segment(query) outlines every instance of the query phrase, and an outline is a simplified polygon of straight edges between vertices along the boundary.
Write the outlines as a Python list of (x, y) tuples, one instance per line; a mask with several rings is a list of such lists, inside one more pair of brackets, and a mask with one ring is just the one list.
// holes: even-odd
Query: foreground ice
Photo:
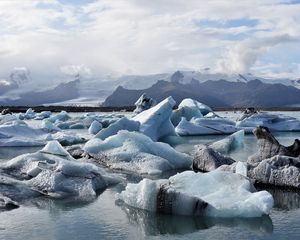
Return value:
[[(0, 165), (0, 172), (6, 175), (0, 176), (0, 184), (9, 181), (12, 186), (17, 185), (22, 186), (19, 191), (28, 188), (35, 193), (34, 196), (38, 194), (56, 198), (74, 197), (82, 199), (88, 199), (96, 196), (96, 191), (105, 188), (116, 180), (112, 178), (100, 168), (92, 164), (88, 163), (79, 162), (72, 158), (66, 150), (56, 141), (51, 141), (42, 150), (35, 153), (21, 155), (11, 160)], [(7, 191), (6, 194), (11, 194), (11, 191)], [(11, 198), (17, 197), (14, 194)], [(5, 195), (5, 191), (1, 194)]]
[(164, 137), (172, 135), (176, 135), (174, 127), (170, 119), (172, 113), (172, 109), (176, 103), (172, 97), (168, 97), (153, 107), (140, 113), (131, 119), (140, 123), (139, 131), (148, 136), (154, 141), (156, 141)]
[(167, 144), (158, 142), (153, 142), (149, 137), (137, 132), (130, 132), (124, 130), (117, 132), (117, 134), (107, 138), (104, 141), (98, 138), (94, 138), (90, 140), (85, 144), (84, 149), (87, 153), (97, 160), (114, 169), (120, 169), (141, 174), (159, 174), (162, 172), (175, 169), (189, 169), (192, 163), (191, 159), (188, 155), (178, 152)]
[(214, 171), (207, 173), (196, 173), (191, 171), (187, 171), (171, 177), (167, 180), (155, 180), (143, 179), (139, 184), (128, 184), (125, 190), (116, 196), (128, 205), (153, 212), (158, 212), (179, 215), (196, 215), (219, 217), (259, 217), (263, 215), (268, 215), (273, 205), (273, 196), (266, 191), (257, 192), (248, 179), (238, 174), (219, 171)]
[(248, 131), (252, 131), (255, 127), (260, 126), (268, 127), (271, 131), (300, 131), (300, 121), (297, 119), (292, 117), (286, 116), (279, 114), (272, 114), (265, 112), (253, 112), (255, 113), (247, 114), (247, 113), (243, 116), (237, 122), (236, 126), (238, 127), (247, 129)]
[(201, 135), (230, 134), (235, 132), (239, 130), (240, 129), (236, 127), (234, 122), (230, 120), (218, 117), (212, 118), (193, 118), (189, 121), (187, 121), (183, 116), (181, 120), (175, 129), (177, 134), (182, 135), (180, 136)]

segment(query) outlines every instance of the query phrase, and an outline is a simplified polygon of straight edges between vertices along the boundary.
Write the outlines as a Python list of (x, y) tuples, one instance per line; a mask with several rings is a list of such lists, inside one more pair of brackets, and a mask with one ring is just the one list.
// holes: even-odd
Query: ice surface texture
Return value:
[(96, 191), (105, 188), (112, 183), (110, 177), (101, 169), (93, 164), (75, 161), (69, 154), (57, 141), (50, 141), (41, 151), (31, 154), (27, 154), (21, 155), (11, 160), (0, 165), (0, 170), (7, 174), (9, 176), (14, 179), (15, 185), (19, 182), (33, 190), (41, 194), (56, 198), (73, 197), (84, 199), (88, 199), (96, 196)]
[(104, 141), (98, 138), (94, 138), (90, 140), (85, 144), (84, 149), (87, 153), (111, 168), (116, 169), (121, 169), (142, 174), (158, 174), (164, 171), (176, 169), (189, 169), (192, 163), (191, 159), (188, 155), (178, 152), (167, 144), (159, 142), (153, 142), (150, 138), (139, 132), (130, 132), (123, 130), (117, 134), (107, 138)]
[(217, 217), (259, 217), (269, 213), (273, 205), (273, 196), (266, 191), (257, 192), (248, 179), (239, 174), (219, 171), (218, 170), (207, 173), (197, 173), (190, 171), (184, 172), (171, 177), (167, 180), (159, 180), (155, 181), (146, 179), (137, 184), (128, 184), (125, 190), (116, 197), (133, 207), (155, 212), (159, 212), (164, 211), (169, 214), (188, 215), (201, 215)]
[(243, 120), (237, 121), (237, 122), (236, 126), (242, 128), (251, 128), (253, 129), (258, 126), (262, 126), (267, 127), (272, 131), (300, 131), (300, 121), (297, 119), (292, 117), (286, 116), (279, 114), (271, 114), (266, 112), (263, 112), (259, 113), (255, 113), (251, 115), (244, 118), (240, 118)]
[(151, 138), (154, 142), (161, 138), (172, 135), (176, 135), (174, 127), (170, 119), (172, 112), (172, 110), (176, 103), (172, 97), (169, 97), (159, 103), (155, 106), (149, 109), (144, 111), (132, 118), (132, 120), (137, 121), (140, 123), (139, 131)]

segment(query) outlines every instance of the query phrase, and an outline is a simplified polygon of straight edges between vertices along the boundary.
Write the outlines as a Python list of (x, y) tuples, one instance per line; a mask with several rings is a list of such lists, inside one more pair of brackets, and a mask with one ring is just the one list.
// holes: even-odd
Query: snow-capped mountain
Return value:
[(280, 83), (288, 86), (292, 86), (296, 87), (300, 89), (300, 79), (296, 80), (292, 79), (283, 79), (265, 78), (253, 75), (251, 73), (243, 74), (236, 73), (232, 74), (216, 73), (211, 72), (209, 68), (207, 68), (201, 71), (177, 71), (173, 73), (168, 73), (148, 75), (134, 75), (124, 76), (115, 81), (120, 83), (117, 84), (125, 88), (132, 89), (142, 89), (150, 87), (154, 84), (159, 80), (174, 82), (178, 82), (184, 84), (190, 83), (195, 80), (201, 83), (209, 80), (213, 80), (217, 81), (220, 80), (224, 80), (232, 82), (248, 82), (254, 80), (259, 80), (265, 83)]
[[(40, 97), (42, 92), (49, 94), (54, 88), (57, 92), (62, 87), (67, 91), (65, 87), (68, 82), (76, 81), (76, 94), (72, 94), (66, 98), (59, 98), (56, 96), (51, 101), (50, 96), (55, 96), (50, 94), (45, 103), (71, 105), (98, 105), (106, 99), (119, 85), (127, 89), (138, 90), (149, 88), (161, 80), (168, 82), (182, 84), (203, 83), (207, 81), (217, 81), (224, 80), (229, 82), (246, 83), (255, 80), (259, 80), (264, 83), (272, 84), (279, 83), (300, 89), (300, 79), (271, 79), (259, 77), (249, 74), (231, 74), (215, 73), (208, 68), (198, 71), (177, 71), (170, 73), (162, 73), (146, 75), (125, 75), (120, 77), (108, 76), (84, 76), (77, 74), (72, 76), (68, 75), (62, 75), (54, 76), (52, 80), (37, 79), (37, 76), (32, 76), (30, 70), (24, 67), (13, 68), (13, 70), (7, 78), (0, 79), (0, 102), (12, 103), (21, 102), (25, 95), (28, 103), (29, 95), (36, 96), (37, 92)], [(39, 100), (40, 105), (44, 102)], [(73, 93), (75, 92), (75, 84), (74, 86)], [(31, 105), (34, 102), (30, 101)]]

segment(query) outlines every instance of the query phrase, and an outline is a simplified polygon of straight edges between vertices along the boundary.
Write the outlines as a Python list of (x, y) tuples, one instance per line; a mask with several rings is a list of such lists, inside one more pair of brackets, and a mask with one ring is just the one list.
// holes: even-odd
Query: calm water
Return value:
[[(44, 239), (157, 239), (300, 239), (300, 193), (270, 190), (275, 200), (275, 205), (269, 217), (246, 219), (235, 219), (199, 218), (159, 215), (131, 208), (115, 201), (115, 194), (125, 188), (125, 182), (106, 190), (98, 195), (94, 201), (88, 202), (74, 202), (70, 200), (56, 201), (46, 198), (39, 198), (26, 202), (18, 209), (0, 212), (0, 239), (23, 239), (37, 240)], [(210, 136), (208, 137), (191, 137), (185, 138), (185, 143), (176, 146), (177, 150), (190, 153), (195, 144), (211, 142), (222, 138), (222, 136)], [(256, 151), (256, 141), (252, 135), (247, 135), (245, 139), (245, 149), (234, 152), (231, 156), (238, 160), (246, 160), (247, 156)], [(41, 148), (0, 148), (0, 160), (5, 160), (24, 153), (36, 151)], [(300, 138), (300, 133), (277, 133), (277, 137), (282, 144), (291, 144), (295, 138)], [(129, 176), (130, 181), (136, 182), (141, 180), (134, 176)], [(234, 118), (235, 114), (221, 114)], [(289, 113), (300, 117), (300, 113)]]

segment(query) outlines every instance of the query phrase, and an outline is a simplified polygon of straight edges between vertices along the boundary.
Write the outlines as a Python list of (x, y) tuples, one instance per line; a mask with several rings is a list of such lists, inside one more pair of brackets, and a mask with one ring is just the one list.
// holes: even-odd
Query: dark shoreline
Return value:
[[(62, 110), (69, 112), (121, 112), (132, 112), (135, 108), (135, 106), (113, 107), (101, 107), (79, 106), (54, 106), (48, 105), (50, 106), (35, 106), (31, 107), (32, 109), (37, 112), (46, 111), (57, 112), (64, 111)], [(258, 107), (257, 110), (262, 111), (300, 111), (300, 107)], [(8, 109), (12, 112), (26, 112), (26, 110), (31, 106), (0, 106), (0, 112), (4, 109)], [(246, 108), (224, 108), (216, 107), (212, 109), (217, 112), (220, 111), (237, 111), (237, 112), (246, 110), (244, 109)]]

